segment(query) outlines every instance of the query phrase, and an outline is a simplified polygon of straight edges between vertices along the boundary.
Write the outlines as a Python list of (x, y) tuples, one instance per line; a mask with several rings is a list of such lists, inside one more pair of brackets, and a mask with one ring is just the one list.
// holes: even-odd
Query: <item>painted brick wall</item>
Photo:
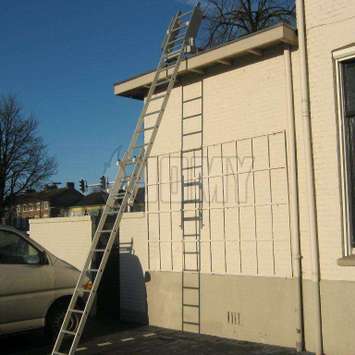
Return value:
[[(339, 176), (338, 153), (339, 146), (337, 126), (336, 90), (334, 78), (335, 74), (332, 59), (332, 51), (355, 43), (354, 29), (355, 25), (355, 2), (348, 0), (306, 0), (306, 16), (309, 68), (312, 127), (316, 184), (318, 225), (320, 249), (320, 260), (322, 279), (331, 280), (355, 280), (355, 274), (353, 268), (344, 268), (337, 266), (337, 259), (342, 256), (343, 237), (342, 232), (340, 182)], [(302, 196), (301, 201), (306, 197)]]
[[(147, 214), (149, 238), (149, 269), (154, 270), (181, 271), (182, 250), (180, 221), (181, 194), (179, 150), (181, 146), (181, 116), (184, 108), (184, 116), (198, 113), (201, 109), (201, 104), (198, 100), (182, 106), (182, 93), (185, 100), (201, 95), (201, 86), (203, 97), (203, 130), (204, 222), (201, 238), (202, 271), (208, 273), (260, 275), (292, 277), (292, 269), (288, 206), (286, 159), (284, 130), (287, 126), (287, 104), (284, 57), (282, 48), (275, 48), (264, 53), (263, 59), (252, 57), (241, 59), (238, 66), (231, 70), (221, 70), (206, 76), (201, 80), (174, 89), (156, 139), (152, 155), (148, 162), (147, 177), (148, 190), (147, 195)], [(226, 158), (232, 157), (235, 161), (235, 142), (238, 141), (238, 156), (240, 169), (251, 170), (251, 157), (254, 156), (254, 169), (268, 168), (267, 148), (269, 139), (271, 166), (284, 166), (286, 169), (272, 172), (272, 187), (274, 200), (281, 203), (274, 206), (273, 217), (270, 212), (270, 206), (261, 206), (254, 208), (256, 204), (268, 203), (270, 199), (268, 188), (269, 180), (268, 171), (257, 172), (254, 177), (255, 197), (254, 201), (252, 177), (248, 173), (240, 177), (240, 183), (224, 177), (224, 187), (229, 189), (223, 193), (221, 175), (226, 174), (226, 165), (235, 171), (235, 167)], [(237, 185), (240, 189), (239, 194), (246, 197), (241, 203), (251, 206), (241, 209), (240, 216), (234, 202), (226, 198), (229, 191), (233, 196)], [(191, 120), (189, 130), (199, 129), (199, 124)], [(192, 135), (190, 143), (195, 144), (200, 137)], [(242, 247), (237, 243), (240, 235), (242, 240)], [(255, 231), (254, 214), (258, 217)], [(256, 234), (260, 241), (255, 243)], [(238, 220), (242, 221), (240, 231)], [(206, 167), (208, 154), (209, 168)], [(169, 165), (171, 178), (169, 183)], [(276, 238), (276, 243), (270, 239)]]

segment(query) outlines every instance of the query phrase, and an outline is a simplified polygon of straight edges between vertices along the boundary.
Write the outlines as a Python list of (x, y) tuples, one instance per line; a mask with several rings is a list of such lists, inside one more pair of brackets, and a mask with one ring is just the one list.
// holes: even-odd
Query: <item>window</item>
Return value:
[(349, 206), (351, 222), (351, 246), (355, 247), (355, 179), (355, 59), (342, 63), (343, 91), (343, 114), (345, 134), (345, 144), (347, 156), (348, 191), (349, 195), (348, 201), (350, 205)]
[(36, 249), (29, 243), (21, 237), (12, 232), (4, 231), (0, 231), (0, 264), (41, 264), (41, 257), (40, 252)]
[(347, 255), (354, 253), (355, 243), (355, 48), (347, 48), (334, 53), (334, 55), (337, 71), (338, 97), (339, 115), (340, 120), (339, 124), (340, 142), (341, 149), (340, 150), (341, 157), (343, 207), (344, 225), (344, 250)]

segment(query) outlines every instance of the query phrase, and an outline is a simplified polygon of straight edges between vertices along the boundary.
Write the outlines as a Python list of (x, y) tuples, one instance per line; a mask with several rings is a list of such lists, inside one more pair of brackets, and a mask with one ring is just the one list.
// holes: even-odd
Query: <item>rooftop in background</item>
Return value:
[[(249, 55), (262, 57), (262, 50), (285, 43), (291, 46), (297, 46), (298, 42), (296, 31), (286, 24), (280, 24), (270, 28), (250, 34), (224, 44), (193, 55), (184, 60), (181, 64), (178, 73), (178, 78), (193, 74), (203, 74), (203, 71), (213, 66), (219, 65), (230, 66), (235, 58)], [(128, 97), (143, 100), (147, 93), (150, 85), (154, 78), (155, 70), (153, 70), (114, 84), (114, 91), (115, 95)]]
[(59, 188), (55, 185), (47, 186), (41, 191), (32, 191), (26, 192), (20, 195), (16, 199), (16, 204), (29, 203), (44, 201), (54, 202), (59, 206), (65, 207), (71, 205), (75, 201), (81, 199), (82, 195), (79, 191), (76, 190), (73, 183), (67, 183), (66, 187)]
[(87, 195), (82, 198), (75, 206), (88, 206), (101, 205), (105, 205), (106, 201), (108, 197), (108, 193), (103, 191), (97, 191), (99, 192), (94, 192)]
[[(96, 191), (82, 197), (73, 207), (95, 206), (96, 205), (105, 205), (107, 199), (109, 194), (107, 192), (103, 191)], [(144, 203), (145, 197), (145, 190), (142, 186), (141, 188), (139, 188), (137, 193), (135, 203)]]

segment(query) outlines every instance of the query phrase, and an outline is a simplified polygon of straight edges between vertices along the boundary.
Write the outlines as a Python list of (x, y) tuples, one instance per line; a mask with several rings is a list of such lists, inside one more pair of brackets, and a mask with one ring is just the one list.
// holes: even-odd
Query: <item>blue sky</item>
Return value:
[[(31, 1), (21, 0), (0, 0), (0, 94), (15, 94), (27, 112), (33, 113), (39, 122), (39, 131), (48, 147), (49, 153), (55, 156), (58, 162), (58, 173), (51, 181), (74, 181), (77, 185), (80, 178), (85, 177), (89, 182), (96, 182), (102, 174), (113, 152), (120, 146), (126, 148), (141, 107), (141, 102), (130, 99), (114, 97), (113, 92), (113, 83), (153, 68), (158, 60), (161, 41), (170, 19), (178, 9), (185, 10), (190, 9), (189, 0), (141, 0), (137, 1), (115, 0), (85, 0), (65, 1), (41, 0)], [(110, 179), (114, 177), (116, 169), (112, 165), (108, 172)]]

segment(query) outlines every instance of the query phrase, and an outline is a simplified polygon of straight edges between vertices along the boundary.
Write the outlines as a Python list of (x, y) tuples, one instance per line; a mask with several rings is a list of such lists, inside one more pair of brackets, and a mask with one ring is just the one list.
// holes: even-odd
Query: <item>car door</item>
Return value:
[(54, 278), (52, 268), (44, 254), (39, 250), (24, 237), (12, 231), (0, 230), (0, 331), (7, 324), (19, 321), (19, 325), (23, 324), (25, 328), (31, 328), (34, 323), (39, 324), (39, 320), (44, 317), (47, 307), (53, 296)]

